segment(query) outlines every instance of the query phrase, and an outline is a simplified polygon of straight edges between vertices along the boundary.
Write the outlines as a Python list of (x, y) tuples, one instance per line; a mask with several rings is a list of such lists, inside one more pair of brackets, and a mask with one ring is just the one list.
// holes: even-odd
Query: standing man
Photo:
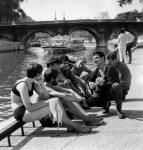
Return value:
[(118, 43), (117, 41), (118, 45), (119, 53), (119, 57), (120, 61), (126, 64), (127, 64), (126, 53), (126, 45), (128, 41), (128, 36), (126, 34), (124, 29), (120, 30), (120, 33), (118, 37)]
[(134, 37), (131, 33), (127, 32), (126, 33), (127, 37), (128, 35), (128, 40), (126, 50), (126, 55), (128, 52), (129, 57), (129, 61), (128, 64), (131, 64), (132, 60), (132, 54), (131, 50), (133, 46), (134, 42)]

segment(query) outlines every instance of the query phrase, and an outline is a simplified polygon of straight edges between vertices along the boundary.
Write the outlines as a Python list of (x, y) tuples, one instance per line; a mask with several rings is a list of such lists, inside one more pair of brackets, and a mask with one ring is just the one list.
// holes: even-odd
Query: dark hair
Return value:
[(115, 51), (111, 52), (110, 51), (107, 55), (107, 59), (109, 59), (113, 60), (117, 59), (117, 52)]
[(53, 77), (54, 80), (55, 78), (56, 80), (57, 75), (58, 77), (59, 72), (55, 69), (48, 68), (50, 69), (46, 69), (44, 72), (44, 76), (45, 82), (49, 83)]
[(99, 55), (101, 58), (104, 57), (104, 62), (105, 60), (105, 56), (104, 52), (100, 51), (95, 51), (97, 52), (93, 52), (93, 57), (95, 55)]
[(27, 77), (29, 78), (33, 78), (42, 73), (43, 69), (42, 65), (37, 63), (38, 62), (34, 62), (30, 63), (27, 67)]

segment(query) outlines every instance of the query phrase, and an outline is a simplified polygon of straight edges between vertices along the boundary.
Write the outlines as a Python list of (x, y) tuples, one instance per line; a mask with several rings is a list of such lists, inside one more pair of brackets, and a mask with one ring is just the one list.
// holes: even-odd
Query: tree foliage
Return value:
[(25, 1), (23, 0), (0, 0), (0, 22), (8, 22), (14, 20), (16, 21), (20, 19), (18, 18), (22, 18), (21, 17), (23, 18), (27, 16), (26, 15), (25, 13), (20, 7), (21, 2)]
[[(132, 4), (133, 0), (118, 0), (119, 6), (123, 7), (121, 6), (128, 4)], [(143, 4), (143, 0), (139, 0), (141, 4), (142, 2)]]
[(142, 16), (142, 13), (140, 13), (136, 10), (132, 11), (130, 11), (118, 14), (115, 18), (115, 19), (128, 20), (132, 21), (136, 21), (136, 17), (138, 16)]

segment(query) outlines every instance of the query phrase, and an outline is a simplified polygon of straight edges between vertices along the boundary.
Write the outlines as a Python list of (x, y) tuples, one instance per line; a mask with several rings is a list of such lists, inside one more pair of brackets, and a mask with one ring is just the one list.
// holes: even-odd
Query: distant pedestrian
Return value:
[(134, 44), (134, 37), (131, 33), (127, 32), (126, 33), (127, 37), (128, 35), (128, 40), (126, 50), (126, 55), (128, 52), (129, 60), (128, 64), (131, 64), (132, 60), (132, 54), (131, 50)]
[(128, 40), (128, 36), (125, 34), (125, 30), (123, 28), (121, 31), (120, 29), (120, 34), (118, 36), (118, 43), (119, 55), (120, 61), (126, 64), (127, 64), (126, 53), (126, 45)]

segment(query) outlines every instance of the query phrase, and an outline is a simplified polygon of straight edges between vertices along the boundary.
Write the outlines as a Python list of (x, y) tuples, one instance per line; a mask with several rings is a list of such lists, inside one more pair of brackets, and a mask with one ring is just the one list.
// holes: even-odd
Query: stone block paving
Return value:
[(93, 108), (88, 111), (93, 112), (100, 116), (104, 117), (104, 124), (98, 127), (94, 127), (91, 133), (84, 134), (78, 133), (67, 133), (66, 128), (60, 127), (58, 131), (57, 128), (42, 128), (37, 120), (35, 129), (32, 127), (31, 123), (25, 124), (25, 135), (23, 138), (21, 135), (20, 130), (18, 130), (12, 134), (12, 143), (13, 147), (7, 147), (7, 138), (0, 142), (0, 149), (3, 150), (29, 150), (27, 149), (34, 150), (143, 150), (143, 58), (142, 60), (143, 53), (143, 49), (137, 49), (133, 54), (133, 63), (128, 65), (132, 73), (132, 83), (131, 88), (128, 95), (127, 95), (126, 99), (123, 103), (123, 109), (126, 115), (126, 119), (118, 119), (115, 108), (115, 104), (113, 101), (110, 109), (110, 113), (103, 116), (101, 112), (101, 108)]

